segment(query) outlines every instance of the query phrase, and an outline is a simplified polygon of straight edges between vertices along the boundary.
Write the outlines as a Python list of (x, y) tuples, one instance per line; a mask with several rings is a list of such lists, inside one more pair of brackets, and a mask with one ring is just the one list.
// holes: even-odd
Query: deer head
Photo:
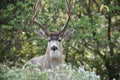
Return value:
[(69, 2), (66, 0), (66, 7), (67, 11), (66, 9), (67, 13), (67, 19), (65, 23), (61, 29), (61, 30), (54, 32), (49, 32), (43, 24), (36, 19), (38, 18), (36, 18), (38, 13), (39, 7), (39, 0), (37, 0), (36, 4), (35, 2), (34, 10), (34, 14), (32, 19), (34, 23), (38, 25), (42, 30), (43, 31), (39, 30), (35, 30), (35, 33), (40, 37), (44, 38), (48, 40), (48, 44), (46, 53), (48, 54), (49, 52), (50, 57), (55, 58), (59, 57), (63, 52), (62, 43), (61, 42), (63, 38), (67, 38), (71, 36), (70, 35), (74, 32), (72, 30), (68, 31), (65, 31), (67, 26), (70, 19), (70, 9)]

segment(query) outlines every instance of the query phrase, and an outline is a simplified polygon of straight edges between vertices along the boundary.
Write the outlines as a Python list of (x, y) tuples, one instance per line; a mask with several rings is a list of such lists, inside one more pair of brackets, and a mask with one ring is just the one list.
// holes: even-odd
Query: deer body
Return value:
[(34, 11), (33, 22), (37, 24), (37, 25), (41, 27), (42, 31), (40, 30), (35, 30), (35, 33), (40, 37), (44, 38), (48, 40), (48, 44), (47, 46), (46, 53), (44, 55), (37, 57), (33, 58), (28, 62), (31, 62), (33, 64), (39, 64), (40, 66), (39, 68), (42, 70), (49, 69), (53, 69), (57, 66), (61, 65), (63, 62), (63, 49), (61, 40), (64, 38), (67, 38), (74, 32), (70, 30), (71, 31), (66, 31), (65, 33), (65, 30), (69, 21), (70, 17), (70, 13), (69, 2), (66, 0), (66, 4), (67, 12), (68, 16), (67, 14), (67, 19), (64, 25), (61, 29), (60, 31), (53, 32), (49, 32), (43, 24), (39, 22), (36, 18), (38, 13), (39, 7), (39, 0), (37, 0), (37, 1), (34, 7)]
[[(48, 44), (47, 49), (45, 55), (44, 55), (37, 57), (31, 59), (30, 62), (33, 64), (38, 64), (41, 66), (39, 68), (42, 70), (49, 69), (53, 69), (57, 66), (58, 66), (63, 63), (63, 52), (62, 43), (61, 43), (57, 41), (56, 41), (52, 40), (54, 41), (48, 42)], [(54, 50), (55, 48), (54, 49), (55, 45), (58, 49)]]

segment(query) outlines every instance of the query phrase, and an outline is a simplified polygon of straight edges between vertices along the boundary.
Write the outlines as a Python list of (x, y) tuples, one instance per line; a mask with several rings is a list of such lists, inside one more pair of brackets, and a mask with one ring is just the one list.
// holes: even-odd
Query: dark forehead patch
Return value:
[(53, 31), (50, 35), (50, 39), (53, 40), (58, 40), (59, 38), (59, 34), (54, 32)]

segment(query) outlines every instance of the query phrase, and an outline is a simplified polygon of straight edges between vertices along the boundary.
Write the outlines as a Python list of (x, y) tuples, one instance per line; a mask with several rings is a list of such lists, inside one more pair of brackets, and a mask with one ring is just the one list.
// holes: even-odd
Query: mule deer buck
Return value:
[(33, 58), (28, 62), (31, 62), (33, 64), (40, 64), (40, 70), (51, 69), (53, 69), (57, 66), (61, 65), (63, 62), (63, 48), (61, 40), (63, 40), (61, 39), (68, 37), (66, 38), (70, 37), (70, 35), (74, 32), (70, 30), (65, 32), (65, 30), (67, 26), (70, 19), (70, 10), (69, 1), (66, 0), (66, 7), (67, 11), (66, 9), (67, 13), (67, 19), (65, 23), (61, 29), (61, 30), (54, 32), (49, 32), (43, 24), (36, 19), (38, 18), (36, 18), (38, 13), (39, 7), (39, 0), (37, 0), (34, 6), (34, 14), (32, 19), (34, 23), (38, 25), (42, 30), (43, 31), (39, 30), (35, 30), (35, 32), (39, 37), (43, 37), (47, 39), (48, 41), (47, 50), (46, 48), (46, 53), (44, 55), (37, 57)]

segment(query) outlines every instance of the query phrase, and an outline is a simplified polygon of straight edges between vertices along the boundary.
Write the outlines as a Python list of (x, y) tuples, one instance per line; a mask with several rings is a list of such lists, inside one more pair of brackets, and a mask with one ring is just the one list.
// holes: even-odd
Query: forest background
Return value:
[[(79, 67), (84, 65), (85, 66), (87, 70), (94, 69), (95, 73), (101, 76), (101, 80), (104, 78), (111, 80), (114, 79), (119, 80), (120, 78), (120, 0), (70, 0), (71, 11), (70, 15), (71, 19), (68, 25), (67, 30), (73, 29), (74, 30), (74, 34), (68, 39), (63, 41), (65, 60), (66, 63), (70, 63), (73, 66)], [(40, 39), (33, 31), (40, 28), (32, 23), (33, 10), (33, 6), (35, 2), (35, 0), (1, 0), (0, 3), (0, 64), (8, 65), (10, 67), (14, 66), (18, 67), (22, 67), (25, 62), (34, 57), (37, 56), (44, 54), (46, 50), (47, 42), (45, 39)], [(61, 26), (65, 23), (66, 17), (65, 0), (40, 0), (40, 10), (38, 16), (39, 21), (40, 21), (51, 31), (55, 31)]]

